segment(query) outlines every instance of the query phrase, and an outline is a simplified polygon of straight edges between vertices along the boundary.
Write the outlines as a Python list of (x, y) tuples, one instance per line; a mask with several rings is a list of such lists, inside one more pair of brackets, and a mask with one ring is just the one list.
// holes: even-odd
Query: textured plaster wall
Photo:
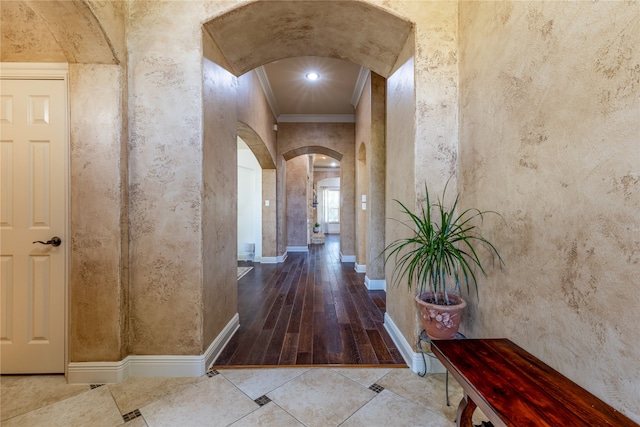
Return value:
[[(263, 258), (268, 258), (271, 263), (277, 255), (277, 231), (276, 227), (277, 223), (276, 200), (276, 169), (263, 169), (262, 174), (262, 217), (263, 221), (262, 238)], [(269, 206), (266, 206), (265, 201), (269, 200)]]
[(238, 115), (238, 121), (244, 125), (248, 126), (259, 137), (259, 141), (246, 140), (243, 135), (242, 136), (254, 153), (263, 168), (275, 168), (274, 160), (277, 152), (276, 145), (276, 131), (272, 128), (277, 122), (272, 112), (256, 75), (253, 71), (243, 75), (238, 78), (238, 91), (237, 95)]
[(371, 137), (367, 155), (368, 182), (367, 217), (368, 231), (366, 236), (368, 257), (366, 273), (367, 278), (371, 280), (384, 280), (385, 276), (383, 259), (379, 257), (384, 248), (385, 224), (385, 213), (386, 152), (386, 79), (375, 73), (371, 73)]
[(297, 246), (306, 246), (308, 243), (308, 211), (311, 207), (308, 203), (308, 156), (302, 155), (286, 161), (286, 197), (287, 201), (286, 206), (287, 239), (286, 244), (288, 247)]
[[(428, 182), (430, 190), (438, 194), (450, 176), (457, 171), (458, 129), (458, 2), (401, 1), (384, 4), (415, 23), (414, 39), (410, 39), (400, 57), (408, 56), (413, 47), (414, 56), (389, 78), (387, 85), (387, 147), (386, 218), (396, 218), (398, 214), (397, 206), (392, 199), (398, 199), (409, 205), (419, 204), (424, 197), (424, 183)], [(419, 326), (412, 294), (404, 285), (394, 288), (390, 284), (390, 265), (386, 270), (388, 312), (409, 343), (416, 344)], [(397, 224), (387, 221), (385, 241), (389, 242), (400, 236)], [(456, 183), (455, 178), (449, 188), (455, 191)]]
[(276, 140), (276, 132), (273, 127), (276, 122), (265, 95), (255, 73), (250, 72), (238, 77), (237, 103), (238, 107), (238, 133), (251, 149), (263, 169), (262, 191), (264, 200), (270, 200), (270, 206), (263, 206), (262, 227), (262, 256), (274, 258), (278, 255), (277, 244), (277, 231), (275, 194), (276, 194), (275, 179), (264, 178), (265, 173), (275, 176)]
[(64, 54), (50, 31), (39, 16), (25, 2), (11, 1), (1, 1), (0, 6), (0, 25), (1, 29), (0, 48), (0, 60), (4, 62), (67, 62)]
[(221, 67), (207, 59), (212, 42), (206, 33), (203, 38), (205, 58), (203, 64), (203, 113), (204, 117), (202, 157), (203, 191), (202, 205), (203, 285), (202, 304), (203, 328), (203, 351), (208, 347), (237, 312), (237, 182), (238, 178), (237, 171), (237, 113), (235, 108), (237, 96), (237, 78)]
[(75, 362), (96, 360), (109, 361), (120, 360), (126, 353), (125, 338), (126, 322), (122, 314), (126, 311), (126, 281), (121, 276), (121, 271), (126, 270), (126, 259), (122, 255), (121, 214), (126, 204), (126, 194), (120, 174), (123, 164), (121, 145), (127, 141), (121, 139), (120, 126), (122, 115), (120, 89), (123, 77), (120, 66), (71, 64), (69, 73), (70, 87), (70, 126), (71, 148), (70, 177), (72, 184), (70, 198), (71, 207), (70, 314), (70, 360)]
[(128, 2), (122, 1), (87, 0), (86, 4), (99, 22), (102, 30), (108, 38), (108, 46), (121, 65), (126, 62), (127, 54), (126, 25), (128, 13)]
[[(121, 2), (89, 2), (58, 0), (43, 1), (33, 0), (28, 0), (24, 2), (39, 17), (55, 39), (67, 62), (72, 63), (80, 63), (115, 64), (123, 62), (124, 58), (119, 58), (115, 48), (124, 46), (116, 40), (124, 40), (124, 11), (127, 3)], [(92, 5), (100, 5), (96, 9), (92, 9)], [(27, 29), (27, 33), (31, 30)]]
[(369, 74), (366, 80), (363, 91), (355, 110), (355, 150), (357, 159), (356, 180), (356, 247), (356, 264), (361, 265), (367, 265), (367, 211), (361, 210), (361, 196), (364, 195), (369, 199), (369, 180), (367, 162), (367, 147), (370, 143), (371, 137), (371, 78)]
[[(398, 206), (393, 199), (404, 201), (414, 199), (413, 185), (415, 174), (414, 168), (406, 166), (414, 164), (415, 160), (414, 139), (415, 135), (414, 102), (414, 83), (415, 63), (411, 58), (391, 76), (387, 80), (387, 93), (388, 105), (394, 107), (387, 110), (387, 149), (386, 164), (388, 173), (385, 187), (387, 195), (385, 205), (387, 218), (386, 223), (385, 246), (395, 239), (407, 236), (405, 228), (400, 226), (396, 220), (405, 220), (399, 214)], [(417, 310), (411, 293), (404, 284), (393, 286), (390, 273), (393, 265), (391, 262), (386, 269), (387, 295), (387, 313), (409, 342), (413, 344), (417, 339), (413, 339), (417, 331)]]
[(461, 117), (460, 166), (464, 205), (498, 210), (504, 219), (487, 221), (482, 229), (496, 244), (507, 261), (504, 271), (491, 269), (488, 279), (481, 279), (479, 304), (474, 302), (465, 326), (470, 336), (506, 336), (634, 419), (640, 422), (640, 352), (638, 328), (640, 321), (639, 270), (640, 258), (640, 2), (466, 2), (461, 4)]
[[(357, 253), (356, 264), (366, 265), (366, 275), (369, 280), (384, 280), (385, 276), (383, 259), (379, 257), (384, 247), (385, 223), (386, 140), (386, 79), (375, 73), (371, 73), (367, 80), (361, 97), (356, 110), (356, 137), (357, 163), (357, 187), (355, 204), (357, 225)], [(362, 195), (366, 195), (366, 210), (362, 210)]]
[[(202, 33), (197, 23), (203, 18), (203, 11), (196, 2), (135, 2), (130, 3), (127, 33), (129, 56), (130, 155), (129, 179), (130, 191), (131, 273), (130, 277), (131, 313), (131, 354), (201, 354), (203, 350), (203, 252), (202, 207), (203, 189), (202, 104)], [(223, 184), (225, 171), (221, 170), (218, 177)], [(232, 251), (235, 255), (235, 235)]]

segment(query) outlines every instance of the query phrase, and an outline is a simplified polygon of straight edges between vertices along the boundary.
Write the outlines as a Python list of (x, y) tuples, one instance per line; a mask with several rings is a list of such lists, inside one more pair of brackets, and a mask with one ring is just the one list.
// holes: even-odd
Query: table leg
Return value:
[(457, 416), (457, 427), (473, 427), (472, 418), (474, 412), (477, 406), (469, 397), (466, 393), (465, 393), (458, 407)]

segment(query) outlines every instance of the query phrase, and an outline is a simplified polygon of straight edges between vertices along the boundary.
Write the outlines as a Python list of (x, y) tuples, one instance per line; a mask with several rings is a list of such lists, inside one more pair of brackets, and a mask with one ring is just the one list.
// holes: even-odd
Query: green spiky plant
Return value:
[(478, 220), (482, 221), (485, 214), (499, 214), (493, 211), (481, 211), (474, 208), (467, 209), (459, 214), (455, 213), (460, 199), (458, 194), (449, 209), (443, 206), (449, 181), (447, 181), (441, 198), (431, 204), (428, 188), (425, 183), (426, 199), (419, 212), (414, 213), (400, 201), (394, 200), (401, 206), (401, 212), (410, 218), (405, 221), (397, 220), (411, 230), (411, 236), (395, 240), (384, 248), (383, 253), (385, 266), (391, 258), (395, 263), (392, 272), (393, 284), (397, 285), (405, 278), (410, 289), (416, 284), (418, 295), (430, 291), (434, 299), (431, 303), (442, 305), (450, 305), (449, 294), (447, 287), (447, 279), (452, 278), (459, 296), (463, 283), (469, 295), (472, 283), (479, 298), (475, 267), (486, 277), (486, 271), (477, 252), (477, 247), (485, 247), (491, 254), (493, 259), (497, 257), (501, 266), (505, 263), (494, 245), (478, 233), (477, 226), (472, 223)]

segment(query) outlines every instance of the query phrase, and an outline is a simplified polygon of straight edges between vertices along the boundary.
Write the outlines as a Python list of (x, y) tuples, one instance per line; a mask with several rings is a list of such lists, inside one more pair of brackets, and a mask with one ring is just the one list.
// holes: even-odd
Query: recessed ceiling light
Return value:
[(306, 74), (305, 73), (305, 78), (312, 81), (317, 80), (321, 77), (320, 76), (318, 73), (314, 72), (310, 72)]

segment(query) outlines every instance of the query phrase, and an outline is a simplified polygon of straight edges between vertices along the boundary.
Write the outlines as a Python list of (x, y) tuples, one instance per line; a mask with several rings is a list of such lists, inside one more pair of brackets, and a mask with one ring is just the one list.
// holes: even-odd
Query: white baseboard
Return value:
[(408, 366), (413, 372), (421, 374), (425, 373), (444, 373), (447, 371), (437, 358), (430, 353), (430, 355), (415, 352), (413, 346), (406, 340), (389, 315), (385, 312), (384, 324), (385, 328), (393, 340)]
[(148, 355), (144, 356), (130, 355), (121, 361), (111, 362), (70, 362), (67, 369), (67, 382), (75, 384), (90, 384), (119, 383), (130, 377), (195, 377), (204, 375), (208, 367), (212, 365), (230, 339), (239, 327), (239, 315), (236, 313), (223, 330), (214, 340), (203, 355)]
[(278, 263), (278, 257), (260, 257), (260, 259), (256, 261), (263, 264), (274, 264)]
[(350, 262), (354, 262), (354, 264), (356, 260), (356, 256), (354, 255), (347, 255), (340, 253), (341, 262), (345, 263)]
[(205, 372), (211, 367), (229, 341), (240, 327), (239, 318), (239, 313), (236, 313), (219, 334), (208, 347), (204, 354), (205, 367)]
[(282, 263), (286, 260), (288, 256), (287, 252), (286, 251), (283, 255), (279, 255), (277, 258), (277, 263)]
[(358, 273), (366, 273), (366, 263), (365, 265), (361, 265), (356, 263), (355, 266), (355, 271)]
[(287, 252), (308, 252), (309, 250), (308, 246), (287, 246)]
[(386, 280), (382, 279), (369, 279), (366, 275), (365, 277), (365, 286), (366, 286), (368, 290), (382, 290), (386, 291)]

